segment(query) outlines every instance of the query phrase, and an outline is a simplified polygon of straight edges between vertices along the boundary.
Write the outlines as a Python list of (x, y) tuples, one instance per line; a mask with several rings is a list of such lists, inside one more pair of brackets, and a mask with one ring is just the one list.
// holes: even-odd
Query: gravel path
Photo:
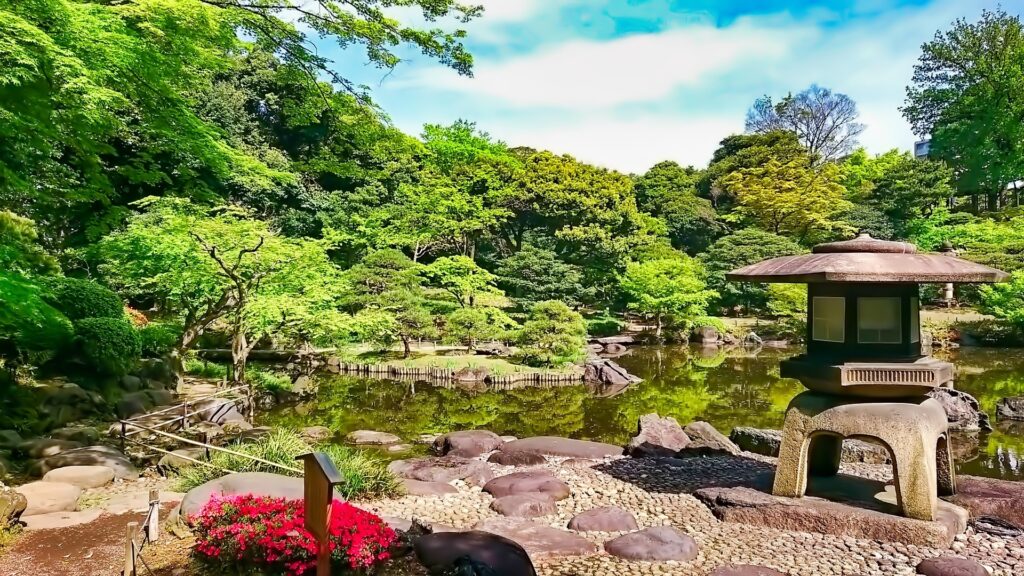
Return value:
[[(563, 530), (572, 516), (598, 506), (615, 505), (633, 512), (641, 528), (669, 524), (689, 533), (701, 546), (700, 556), (692, 563), (653, 563), (621, 560), (604, 553), (590, 556), (554, 559), (539, 562), (537, 567), (541, 575), (578, 575), (615, 576), (641, 574), (704, 575), (719, 566), (732, 563), (764, 565), (795, 575), (820, 576), (834, 575), (889, 576), (915, 573), (914, 567), (925, 558), (947, 555), (966, 556), (987, 565), (995, 576), (1024, 575), (1024, 538), (1004, 538), (971, 532), (958, 537), (950, 550), (806, 533), (789, 532), (717, 521), (706, 507), (688, 493), (700, 487), (743, 485), (772, 468), (774, 459), (746, 454), (743, 458), (723, 457), (676, 460), (618, 458), (595, 462), (593, 466), (562, 465), (560, 459), (553, 459), (544, 465), (570, 485), (572, 494), (557, 504), (557, 513), (535, 520)], [(458, 493), (437, 497), (406, 496), (400, 499), (362, 504), (383, 515), (423, 521), (466, 530), (481, 520), (497, 514), (488, 508), (493, 498), (479, 489), (457, 481)], [(879, 480), (890, 480), (891, 472), (888, 466), (857, 464), (843, 466), (843, 472)], [(619, 533), (590, 533), (581, 535), (600, 545)], [(498, 475), (524, 469), (490, 465)]]

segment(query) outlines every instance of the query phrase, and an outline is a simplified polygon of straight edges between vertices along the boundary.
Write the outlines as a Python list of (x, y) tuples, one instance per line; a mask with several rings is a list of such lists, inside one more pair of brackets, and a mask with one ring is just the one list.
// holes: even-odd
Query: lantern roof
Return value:
[(1008, 274), (1000, 270), (945, 254), (918, 253), (916, 246), (910, 243), (878, 240), (863, 232), (854, 239), (817, 245), (812, 249), (812, 253), (774, 258), (736, 269), (726, 274), (728, 281), (783, 283), (861, 282), (882, 283), (985, 283), (1002, 282), (1008, 278)]

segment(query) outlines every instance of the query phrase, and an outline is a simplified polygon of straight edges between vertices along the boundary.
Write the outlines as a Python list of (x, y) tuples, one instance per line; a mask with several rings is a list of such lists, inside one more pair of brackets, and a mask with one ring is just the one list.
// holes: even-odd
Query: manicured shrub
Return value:
[[(345, 481), (336, 489), (347, 499), (385, 497), (401, 494), (400, 482), (390, 473), (382, 462), (358, 452), (336, 445), (323, 445), (315, 448), (329, 455)], [(293, 468), (297, 465), (295, 458), (311, 451), (312, 447), (294, 432), (279, 429), (259, 439), (231, 446), (234, 451)], [(293, 475), (288, 471), (243, 457), (221, 452), (213, 452), (210, 462), (215, 468), (199, 465), (185, 468), (180, 472), (177, 489), (184, 492), (224, 475), (223, 469), (239, 472), (269, 472)]]
[[(245, 494), (222, 498), (214, 497), (204, 507), (199, 514), (189, 519), (196, 534), (195, 552), (202, 561), (218, 569), (229, 570), (234, 573), (282, 574), (300, 576), (315, 571), (318, 547), (317, 542), (305, 527), (303, 501)], [(332, 505), (328, 531), (332, 565), (343, 570), (366, 570), (389, 558), (389, 549), (396, 539), (396, 533), (379, 517), (345, 502), (336, 501)]]
[(75, 324), (79, 355), (86, 364), (102, 374), (123, 375), (133, 368), (141, 356), (141, 343), (137, 330), (122, 316), (121, 318), (88, 318), (81, 320)]
[(39, 287), (20, 275), (7, 272), (0, 272), (0, 358), (16, 363), (23, 362), (40, 363), (48, 359), (55, 353), (68, 347), (72, 341), (74, 333), (71, 323), (61, 312), (43, 300)]
[(480, 342), (505, 340), (517, 324), (500, 309), (491, 307), (460, 308), (447, 315), (443, 339), (447, 342), (464, 345), (470, 350), (474, 350)]
[(47, 278), (44, 284), (46, 299), (55, 307), (65, 314), (72, 322), (88, 318), (124, 318), (124, 306), (117, 294), (105, 287), (91, 280), (74, 278), (58, 277)]
[(141, 347), (141, 353), (143, 357), (150, 358), (159, 358), (164, 356), (169, 353), (177, 342), (180, 329), (180, 327), (171, 324), (156, 322), (151, 322), (138, 329)]
[(620, 334), (624, 329), (626, 324), (606, 311), (599, 315), (586, 319), (587, 327), (587, 332), (590, 336), (599, 337), (612, 336)]
[(518, 341), (522, 358), (525, 363), (536, 366), (557, 366), (580, 360), (583, 356), (583, 350), (586, 343), (586, 326), (582, 316), (560, 301), (545, 301), (537, 304), (531, 308), (529, 318), (524, 324), (518, 335)]

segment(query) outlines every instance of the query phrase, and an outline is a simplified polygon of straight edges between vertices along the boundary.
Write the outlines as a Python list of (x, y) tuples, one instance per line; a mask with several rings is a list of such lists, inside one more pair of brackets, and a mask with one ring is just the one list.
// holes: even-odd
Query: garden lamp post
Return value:
[(920, 254), (912, 243), (875, 240), (865, 233), (854, 239), (815, 246), (812, 253), (771, 259), (731, 271), (726, 277), (733, 281), (808, 284), (807, 352), (781, 362), (781, 376), (799, 379), (809, 390), (794, 397), (787, 410), (773, 493), (780, 496), (801, 497), (806, 492), (807, 474), (833, 475), (838, 472), (843, 438), (869, 438), (884, 444), (892, 457), (898, 506), (907, 517), (933, 521), (939, 493), (949, 494), (956, 490), (946, 414), (940, 403), (925, 394), (936, 387), (953, 387), (953, 365), (921, 354), (919, 287), (921, 283), (976, 283), (1004, 281), (1007, 273), (945, 254)]

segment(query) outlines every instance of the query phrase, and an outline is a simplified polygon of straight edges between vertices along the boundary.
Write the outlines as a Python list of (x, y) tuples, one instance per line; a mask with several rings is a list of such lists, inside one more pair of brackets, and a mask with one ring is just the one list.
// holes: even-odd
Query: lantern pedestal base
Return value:
[(937, 401), (926, 397), (906, 398), (895, 401), (875, 401), (805, 391), (793, 399), (787, 409), (777, 471), (773, 487), (773, 495), (795, 498), (805, 496), (808, 474), (825, 476), (836, 474), (839, 468), (842, 440), (848, 438), (876, 441), (886, 447), (892, 457), (898, 507), (906, 517), (923, 520), (935, 520), (939, 495), (953, 494), (956, 490), (952, 455), (948, 439), (948, 424), (945, 411)]

